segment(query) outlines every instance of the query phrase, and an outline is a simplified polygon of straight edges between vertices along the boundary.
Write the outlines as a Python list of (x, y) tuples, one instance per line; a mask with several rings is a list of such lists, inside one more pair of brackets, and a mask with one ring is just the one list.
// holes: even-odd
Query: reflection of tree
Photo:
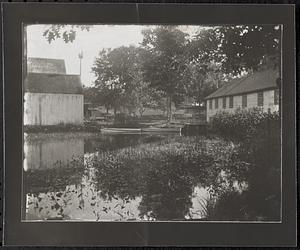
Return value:
[(249, 172), (249, 178), (248, 182), (249, 186), (248, 191), (246, 194), (248, 207), (251, 213), (261, 217), (266, 220), (280, 220), (281, 188), (281, 149), (280, 128), (280, 124), (279, 120), (275, 122), (267, 124), (268, 128), (262, 126), (255, 136), (247, 143), (243, 146), (251, 150), (253, 159), (249, 159), (253, 166)]
[(280, 220), (281, 186), (280, 180), (281, 174), (281, 151), (280, 124), (279, 120), (271, 123), (264, 124), (257, 130), (254, 136), (243, 141), (238, 148), (237, 154), (233, 156), (248, 162), (248, 169), (243, 166), (239, 168), (238, 164), (231, 164), (232, 168), (227, 168), (228, 175), (227, 176), (228, 181), (232, 183), (237, 180), (240, 184), (245, 180), (247, 184), (247, 189), (242, 192), (238, 192), (232, 188), (222, 191), (219, 195), (211, 215), (208, 219), (221, 220), (253, 220), (276, 221)]
[(141, 217), (149, 215), (159, 220), (184, 219), (184, 216), (188, 213), (189, 209), (192, 205), (191, 201), (191, 197), (193, 190), (193, 177), (190, 171), (185, 169), (186, 166), (178, 164), (174, 161), (170, 161), (165, 164), (156, 166), (148, 171), (144, 184), (142, 201), (139, 207)]
[[(139, 216), (143, 218), (162, 220), (183, 220), (192, 206), (191, 198), (195, 186), (201, 183), (201, 187), (208, 187), (211, 194), (211, 200), (204, 204), (206, 211), (206, 220), (278, 220), (280, 210), (280, 137), (276, 129), (267, 135), (258, 134), (256, 138), (237, 145), (218, 140), (204, 140), (200, 138), (188, 137), (164, 138), (160, 137), (123, 135), (119, 137), (109, 136), (111, 148), (85, 161), (86, 166), (84, 168), (82, 160), (74, 161), (67, 165), (50, 169), (38, 170), (29, 170), (24, 173), (25, 193), (33, 195), (38, 205), (34, 205), (39, 212), (43, 212), (46, 204), (59, 215), (64, 215), (64, 210), (70, 197), (76, 196), (76, 200), (84, 200), (78, 184), (83, 183), (83, 177), (87, 177), (89, 181), (86, 185), (87, 191), (92, 187), (90, 204), (94, 207), (97, 218), (101, 221), (101, 213), (118, 212), (126, 210), (131, 201), (138, 197), (143, 198), (139, 204)], [(108, 201), (118, 201), (117, 205), (104, 206), (97, 203), (96, 196), (100, 196)], [(240, 190), (234, 187), (234, 183), (242, 183), (246, 182), (245, 187)], [(73, 190), (68, 190), (72, 184), (78, 186)], [(79, 209), (83, 209), (83, 204), (79, 202)], [(113, 150), (114, 145), (120, 149)], [(128, 138), (135, 138), (127, 142)], [(46, 196), (39, 195), (46, 192)], [(89, 172), (90, 168), (94, 171)]]
[(56, 192), (65, 190), (66, 186), (74, 184), (75, 186), (81, 182), (84, 171), (83, 159), (75, 159), (64, 165), (62, 165), (59, 161), (54, 168), (44, 169), (30, 169), (24, 172), (24, 180), (25, 192), (28, 194), (34, 194), (50, 192)]
[[(123, 199), (134, 198), (141, 196), (142, 200), (139, 206), (140, 217), (154, 218), (160, 220), (169, 220), (184, 219), (192, 205), (191, 198), (195, 186), (200, 183), (204, 187), (208, 187), (212, 198), (215, 202), (207, 202), (207, 220), (255, 220), (260, 219), (265, 220), (278, 219), (280, 209), (280, 142), (268, 137), (258, 135), (253, 141), (237, 145), (220, 141), (205, 143), (198, 139), (184, 138), (168, 140), (157, 143), (151, 143), (147, 146), (138, 146), (105, 153), (96, 161), (95, 166), (97, 170), (96, 179), (97, 185), (104, 197), (109, 198), (117, 196)], [(243, 187), (237, 188), (237, 184), (245, 183)]]
[(193, 139), (187, 138), (178, 140), (185, 140), (179, 143), (167, 141), (163, 142), (150, 144), (146, 146), (125, 149), (114, 152), (103, 153), (95, 162), (97, 187), (102, 193), (102, 197), (111, 198), (117, 196), (121, 198), (134, 198), (138, 196), (142, 196), (142, 200), (139, 207), (141, 217), (148, 216), (161, 220), (174, 219), (183, 219), (192, 205), (191, 198), (195, 186), (200, 182), (206, 186), (215, 181), (220, 169), (216, 168), (214, 159), (206, 149), (206, 143), (199, 143), (199, 139)]
[(135, 161), (133, 160), (127, 164), (119, 164), (115, 167), (98, 169), (97, 180), (98, 178), (98, 186), (104, 197), (111, 197), (118, 196), (122, 198), (134, 198), (138, 196), (142, 196), (142, 201), (139, 206), (140, 216), (147, 215), (151, 212), (151, 216), (153, 216), (157, 219), (184, 219), (184, 215), (187, 214), (189, 207), (191, 207), (191, 196), (193, 191), (194, 177), (191, 173), (191, 171), (185, 169), (186, 166), (169, 161), (162, 164), (158, 161), (153, 160), (153, 158), (151, 163), (148, 158), (141, 161)]

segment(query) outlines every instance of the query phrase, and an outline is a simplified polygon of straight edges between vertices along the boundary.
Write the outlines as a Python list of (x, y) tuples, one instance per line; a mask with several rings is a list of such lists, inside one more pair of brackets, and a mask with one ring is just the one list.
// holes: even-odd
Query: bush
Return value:
[(264, 112), (260, 109), (256, 108), (250, 109), (237, 109), (234, 113), (222, 112), (217, 113), (213, 118), (210, 125), (212, 132), (220, 135), (224, 137), (229, 139), (242, 141), (250, 138), (259, 134), (263, 136), (270, 134), (270, 132), (277, 132), (280, 128), (280, 117), (278, 112), (270, 113), (272, 112)]
[[(247, 206), (245, 206), (247, 213), (251, 218), (258, 217), (268, 220), (278, 220), (280, 217), (280, 204), (281, 198), (280, 193), (281, 185), (280, 181), (281, 173), (281, 136), (280, 117), (278, 112), (264, 112), (259, 109), (256, 108), (247, 110), (237, 110), (233, 113), (220, 112), (215, 115), (210, 125), (213, 132), (225, 138), (235, 142), (238, 146), (238, 153), (237, 157), (242, 161), (249, 163), (249, 169), (242, 174), (248, 185), (247, 191), (243, 193), (243, 197), (246, 201)], [(233, 173), (238, 172), (233, 170)]]

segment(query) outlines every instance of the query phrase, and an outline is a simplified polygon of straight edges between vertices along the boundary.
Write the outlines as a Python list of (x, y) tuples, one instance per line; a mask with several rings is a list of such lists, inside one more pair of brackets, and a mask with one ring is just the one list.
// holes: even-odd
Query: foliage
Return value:
[(278, 112), (268, 113), (263, 112), (259, 109), (251, 109), (249, 110), (238, 110), (234, 113), (220, 113), (216, 115), (212, 121), (212, 127), (215, 132), (224, 135), (225, 138), (232, 140), (239, 145), (236, 157), (241, 160), (248, 163), (248, 168), (236, 169), (232, 169), (228, 172), (239, 177), (239, 182), (246, 181), (248, 186), (247, 191), (238, 195), (231, 192), (222, 194), (221, 199), (216, 204), (216, 210), (220, 210), (218, 213), (219, 218), (224, 211), (224, 207), (229, 206), (232, 201), (228, 200), (234, 197), (240, 200), (239, 204), (240, 208), (244, 210), (244, 219), (272, 220), (278, 220), (280, 216), (281, 186), (281, 138), (280, 117)]
[(142, 70), (145, 81), (150, 82), (150, 87), (154, 88), (159, 91), (162, 91), (168, 99), (168, 105), (169, 121), (172, 117), (171, 110), (172, 101), (177, 102), (181, 100), (184, 93), (184, 88), (182, 83), (183, 77), (182, 77), (185, 66), (185, 50), (187, 42), (186, 36), (188, 35), (181, 31), (175, 26), (160, 26), (154, 29), (147, 29), (143, 30), (143, 40), (141, 44), (143, 49), (142, 54)]
[(93, 167), (97, 169), (96, 175), (98, 188), (106, 198), (117, 196), (123, 198), (132, 198), (142, 195), (142, 200), (140, 207), (141, 216), (149, 216), (158, 219), (182, 219), (191, 205), (190, 198), (194, 187), (199, 183), (204, 186), (208, 186), (212, 195), (216, 195), (223, 189), (226, 182), (219, 174), (222, 169), (228, 168), (233, 164), (238, 165), (245, 164), (236, 159), (233, 163), (231, 158), (235, 151), (234, 147), (230, 144), (220, 141), (211, 142), (204, 139), (179, 137), (180, 138), (169, 138), (162, 141), (131, 147), (110, 152), (103, 153), (94, 159)]
[(96, 87), (88, 87), (84, 86), (83, 88), (84, 102), (96, 103), (103, 98), (101, 98), (101, 93), (98, 92)]
[[(171, 106), (173, 101), (177, 106), (187, 97), (191, 97), (198, 103), (202, 103), (205, 97), (220, 87), (224, 81), (241, 74), (258, 69), (266, 58), (272, 58), (274, 66), (280, 64), (280, 42), (281, 26), (275, 25), (240, 25), (236, 26), (226, 25), (201, 27), (196, 35), (192, 37), (181, 31), (179, 26), (164, 26), (142, 30), (143, 40), (138, 48), (133, 46), (102, 50), (99, 55), (92, 70), (96, 76), (95, 87), (84, 91), (88, 99), (100, 101), (108, 109), (113, 108), (116, 114), (117, 110), (123, 112), (134, 113), (138, 111), (141, 117), (146, 108), (167, 108), (169, 121), (172, 117)], [(87, 25), (52, 25), (44, 31), (44, 35), (49, 42), (62, 38), (66, 42), (72, 42), (75, 38), (76, 30), (89, 30), (91, 26)]]
[(144, 81), (141, 75), (138, 71), (137, 74), (135, 86), (131, 94), (131, 98), (133, 107), (133, 109), (136, 108), (139, 113), (141, 119), (143, 115), (147, 108), (153, 108), (151, 109), (160, 108), (159, 105), (162, 97), (162, 93), (152, 88), (151, 88), (149, 83)]
[(91, 25), (68, 25), (58, 24), (54, 24), (52, 25), (44, 31), (43, 35), (49, 43), (50, 43), (58, 39), (62, 39), (65, 43), (73, 42), (74, 41), (76, 37), (77, 31), (89, 31), (91, 27)]
[[(269, 136), (258, 133), (250, 139), (233, 143), (229, 140), (225, 141), (219, 138), (191, 137), (152, 135), (139, 135), (91, 136), (92, 142), (85, 145), (85, 153), (97, 152), (83, 162), (78, 160), (78, 165), (65, 165), (43, 170), (28, 170), (24, 172), (25, 191), (32, 194), (38, 194), (37, 199), (46, 199), (41, 192), (47, 192), (47, 199), (55, 193), (60, 195), (61, 202), (68, 202), (70, 190), (66, 186), (81, 184), (83, 179), (88, 178), (90, 184), (84, 183), (86, 190), (93, 189), (93, 194), (102, 197), (105, 201), (116, 200), (131, 204), (131, 200), (139, 200), (138, 207), (140, 218), (162, 220), (185, 220), (190, 211), (194, 188), (201, 186), (210, 192), (208, 200), (203, 203), (206, 220), (280, 220), (280, 156), (280, 136), (274, 136), (272, 131)], [(76, 206), (80, 199), (81, 191), (77, 189), (76, 198), (71, 205)], [(109, 212), (115, 213), (119, 208), (106, 206)], [(67, 208), (63, 203), (59, 203), (67, 214)], [(39, 209), (45, 206), (45, 202), (40, 201)], [(102, 209), (102, 205), (98, 208), (94, 208), (97, 213)], [(92, 198), (88, 201), (93, 205), (96, 201)]]
[(250, 109), (237, 109), (235, 112), (231, 113), (223, 111), (219, 112), (212, 118), (211, 127), (213, 132), (221, 135), (227, 138), (241, 141), (254, 136), (259, 130), (262, 133), (268, 133), (272, 127), (280, 126), (280, 117), (278, 112), (263, 112), (263, 110), (259, 108), (252, 108)]
[(187, 66), (185, 72), (185, 86), (187, 95), (192, 96), (199, 104), (203, 101), (205, 97), (221, 86), (224, 80), (228, 80), (233, 76), (239, 75), (249, 71), (256, 70), (260, 67), (262, 63), (266, 63), (268, 57), (269, 63), (278, 66), (279, 62), (280, 46), (280, 26), (268, 25), (242, 25), (238, 26), (214, 26), (199, 29), (199, 32), (188, 42), (186, 50), (186, 56)]
[(218, 197), (208, 204), (208, 220), (228, 220), (277, 221), (280, 219), (281, 203), (281, 153), (280, 130), (275, 130), (277, 134), (270, 136), (263, 135), (259, 132), (252, 139), (240, 143), (237, 149), (236, 157), (243, 162), (248, 162), (241, 169), (235, 165), (227, 171), (230, 179), (233, 177), (240, 183), (246, 183), (246, 190), (238, 191), (233, 188), (227, 188), (222, 190), (218, 195)]
[(277, 65), (279, 61), (280, 47), (280, 41), (281, 27), (277, 25), (241, 25), (237, 26), (217, 26), (212, 28), (215, 34), (214, 37), (219, 41), (214, 43), (214, 44), (218, 43), (218, 49), (215, 49), (209, 56), (217, 62), (221, 62), (225, 73), (236, 75), (242, 73), (243, 71), (256, 70), (265, 56), (271, 56), (276, 55)]
[(127, 92), (131, 90), (134, 77), (134, 73), (136, 62), (137, 50), (134, 46), (126, 47), (122, 46), (113, 50), (108, 49), (108, 50), (103, 49), (99, 54), (100, 55), (96, 58), (95, 65), (92, 69), (96, 77), (95, 86), (102, 95), (101, 99), (104, 105), (108, 107), (110, 106), (114, 108), (115, 113), (127, 100), (126, 96)]
[(184, 74), (185, 89), (186, 95), (193, 98), (195, 102), (200, 103), (204, 101), (206, 96), (207, 96), (222, 86), (222, 81), (224, 78), (222, 73), (220, 70), (221, 66), (213, 62), (205, 64), (196, 61), (192, 61), (187, 64)]
[(135, 113), (136, 109), (138, 110), (141, 116), (147, 107), (155, 107), (158, 94), (154, 89), (149, 88), (149, 83), (145, 82), (142, 76), (140, 68), (140, 57), (141, 49), (133, 46), (126, 47), (122, 46), (113, 50), (102, 50), (96, 59), (93, 71), (97, 78), (95, 82), (95, 88), (98, 93), (96, 99), (108, 108), (114, 108), (114, 111), (125, 109), (130, 113)]

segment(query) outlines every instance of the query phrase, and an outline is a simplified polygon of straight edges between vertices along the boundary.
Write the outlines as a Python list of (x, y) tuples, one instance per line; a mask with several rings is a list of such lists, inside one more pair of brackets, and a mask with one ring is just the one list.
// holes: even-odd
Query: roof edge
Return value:
[(220, 98), (224, 97), (237, 96), (243, 94), (255, 93), (257, 92), (269, 90), (276, 89), (278, 89), (278, 87), (266, 87), (268, 88), (263, 88), (251, 91), (247, 91), (234, 94), (223, 95), (214, 97), (209, 97), (209, 96), (205, 98), (204, 99), (206, 100)]

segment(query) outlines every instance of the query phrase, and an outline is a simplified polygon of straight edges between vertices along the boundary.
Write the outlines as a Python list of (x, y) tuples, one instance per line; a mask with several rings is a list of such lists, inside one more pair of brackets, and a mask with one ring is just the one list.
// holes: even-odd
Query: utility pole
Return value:
[(81, 80), (81, 75), (82, 67), (81, 63), (83, 58), (83, 51), (81, 51), (78, 55), (78, 57), (80, 61), (80, 78)]

